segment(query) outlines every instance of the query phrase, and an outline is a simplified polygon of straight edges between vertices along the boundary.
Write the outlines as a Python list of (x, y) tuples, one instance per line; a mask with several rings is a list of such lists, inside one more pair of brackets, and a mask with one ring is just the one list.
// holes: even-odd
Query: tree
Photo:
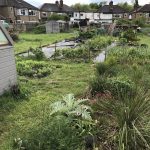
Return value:
[(133, 8), (133, 6), (129, 4), (127, 3), (129, 2), (126, 2), (122, 3), (118, 3), (118, 5), (126, 10), (131, 11)]

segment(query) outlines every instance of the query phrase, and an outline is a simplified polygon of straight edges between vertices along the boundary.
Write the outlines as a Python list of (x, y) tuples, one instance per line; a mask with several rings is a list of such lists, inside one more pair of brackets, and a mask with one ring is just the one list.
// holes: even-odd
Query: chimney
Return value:
[(113, 1), (110, 1), (109, 6), (112, 11), (113, 9)]
[(59, 2), (57, 1), (56, 0), (55, 4), (59, 5)]
[(57, 1), (54, 3), (58, 6), (59, 6), (59, 2)]
[(60, 0), (60, 8), (63, 8), (63, 0)]

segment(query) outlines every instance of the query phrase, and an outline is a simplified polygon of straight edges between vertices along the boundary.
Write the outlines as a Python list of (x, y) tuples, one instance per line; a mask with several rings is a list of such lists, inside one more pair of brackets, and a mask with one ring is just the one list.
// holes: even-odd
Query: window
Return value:
[(20, 9), (19, 11), (19, 15), (27, 16), (28, 14), (28, 10), (26, 9)]
[(29, 10), (29, 16), (36, 16), (36, 11), (34, 10)]
[(149, 12), (149, 16), (150, 18), (150, 14)]
[(80, 14), (80, 16), (83, 16), (83, 14)]
[(21, 9), (21, 15), (25, 15), (25, 10), (23, 9)]
[(1, 29), (0, 27), (0, 46), (7, 45), (9, 44), (9, 41), (8, 40)]
[(47, 17), (47, 13), (46, 12), (42, 12), (42, 15), (45, 17)]

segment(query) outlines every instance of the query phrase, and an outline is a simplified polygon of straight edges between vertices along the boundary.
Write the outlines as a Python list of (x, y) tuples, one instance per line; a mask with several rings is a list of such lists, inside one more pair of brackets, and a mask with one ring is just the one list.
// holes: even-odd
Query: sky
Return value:
[[(87, 4), (93, 2), (98, 2), (105, 1), (110, 2), (110, 0), (64, 0), (64, 4), (66, 4), (70, 6), (71, 5), (77, 3)], [(55, 3), (56, 0), (24, 0), (36, 6), (39, 6), (43, 4), (44, 3)], [(150, 0), (139, 0), (139, 4), (142, 5), (150, 3)], [(112, 0), (114, 1), (114, 4), (120, 2), (125, 2), (125, 0)], [(134, 1), (132, 0), (126, 0), (128, 2)]]

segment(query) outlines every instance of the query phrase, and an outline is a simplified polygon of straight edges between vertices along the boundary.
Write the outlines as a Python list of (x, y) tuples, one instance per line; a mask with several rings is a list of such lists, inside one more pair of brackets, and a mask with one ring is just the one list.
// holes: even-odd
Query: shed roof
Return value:
[(0, 7), (5, 6), (9, 7), (22, 8), (26, 8), (34, 10), (38, 10), (38, 8), (30, 4), (23, 0), (0, 0)]
[(63, 3), (63, 7), (59, 7), (58, 4), (48, 3), (44, 3), (40, 9), (41, 11), (52, 12), (73, 12), (74, 11), (73, 8), (70, 7), (64, 4)]
[(98, 12), (106, 14), (118, 14), (127, 13), (128, 11), (117, 5), (113, 5), (112, 7), (109, 5), (105, 5), (101, 7), (98, 11)]

